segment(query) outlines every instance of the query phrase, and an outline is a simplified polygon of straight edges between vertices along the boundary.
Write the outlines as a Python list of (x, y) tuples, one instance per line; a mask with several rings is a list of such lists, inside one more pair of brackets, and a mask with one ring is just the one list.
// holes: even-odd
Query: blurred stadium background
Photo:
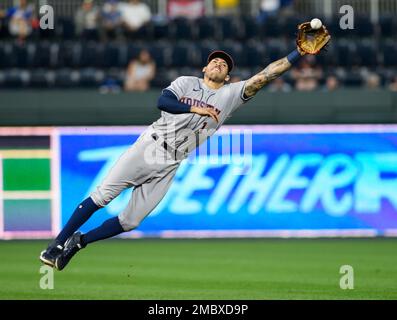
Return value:
[[(270, 8), (266, 11), (261, 10), (261, 1), (227, 0), (163, 1), (159, 0), (147, 1), (149, 13), (145, 13), (141, 20), (128, 22), (128, 13), (124, 14), (122, 9), (119, 18), (110, 8), (112, 1), (89, 1), (84, 12), (81, 0), (59, 1), (35, 1), (35, 11), (38, 18), (39, 6), (47, 3), (54, 7), (55, 19), (55, 30), (40, 30), (37, 19), (32, 18), (33, 27), (25, 41), (13, 41), (18, 35), (11, 36), (9, 27), (12, 17), (6, 10), (19, 1), (6, 0), (0, 4), (5, 13), (1, 26), (1, 65), (0, 88), (55, 88), (59, 89), (74, 88), (97, 88), (111, 81), (123, 88), (129, 61), (137, 57), (142, 49), (148, 50), (157, 67), (156, 76), (151, 81), (151, 88), (162, 88), (180, 74), (200, 75), (202, 63), (213, 48), (226, 48), (235, 58), (238, 69), (232, 75), (245, 79), (259, 70), (267, 63), (280, 57), (293, 48), (297, 24), (315, 16), (322, 19), (334, 37), (328, 53), (307, 61), (299, 67), (316, 79), (316, 83), (300, 87), (300, 78), (306, 75), (289, 73), (283, 78), (286, 83), (282, 90), (297, 87), (303, 90), (322, 88), (331, 90), (338, 86), (356, 88), (368, 86), (372, 88), (396, 88), (395, 71), (397, 64), (397, 50), (395, 40), (397, 5), (393, 0), (334, 1), (330, 0), (264, 0), (262, 5)], [(353, 5), (355, 16), (353, 30), (344, 30), (339, 27), (340, 18), (339, 7), (347, 4)], [(337, 83), (332, 79), (327, 87), (327, 81), (333, 75)]]
[[(333, 37), (327, 52), (314, 57), (306, 57), (280, 79), (265, 88), (246, 106), (238, 110), (221, 133), (241, 137), (243, 130), (252, 130), (252, 170), (245, 176), (232, 175), (235, 164), (222, 165), (186, 164), (180, 168), (173, 187), (158, 209), (137, 229), (124, 237), (198, 237), (245, 238), (282, 237), (376, 237), (360, 242), (349, 239), (308, 241), (291, 239), (286, 242), (254, 240), (206, 240), (200, 243), (165, 240), (134, 240), (128, 249), (123, 241), (109, 242), (91, 249), (73, 266), (87, 281), (75, 274), (58, 276), (61, 289), (52, 298), (243, 298), (396, 298), (395, 239), (381, 239), (397, 235), (397, 106), (397, 0), (183, 0), (113, 1), (52, 0), (24, 1), (5, 0), (0, 2), (0, 239), (44, 239), (53, 237), (65, 222), (78, 202), (92, 190), (121, 152), (136, 139), (141, 131), (160, 116), (155, 104), (162, 88), (181, 75), (200, 75), (208, 53), (215, 49), (224, 49), (234, 57), (236, 64), (231, 81), (245, 79), (260, 71), (269, 63), (288, 54), (295, 46), (296, 26), (316, 16), (323, 21)], [(1, 298), (49, 298), (50, 294), (36, 288), (36, 256), (47, 242), (0, 242), (0, 260), (11, 262), (1, 266)], [(361, 288), (350, 294), (338, 288), (338, 268), (345, 263), (357, 264), (362, 277)], [(125, 193), (89, 221), (81, 230), (86, 231), (121, 211), (131, 194)], [(40, 29), (40, 7), (47, 4), (53, 6), (55, 22), (53, 31)], [(343, 30), (339, 26), (343, 4), (354, 8), (354, 29)], [(126, 287), (124, 266), (137, 263), (134, 288)], [(100, 268), (108, 262), (105, 257), (112, 257), (113, 267), (111, 274)], [(163, 272), (150, 268), (154, 264), (163, 265)], [(124, 257), (129, 248), (138, 255)], [(14, 272), (20, 272), (24, 275), (15, 282)], [(207, 278), (204, 286), (198, 273)], [(188, 266), (186, 261), (194, 261), (196, 267)], [(219, 283), (226, 284), (224, 290), (219, 289)]]

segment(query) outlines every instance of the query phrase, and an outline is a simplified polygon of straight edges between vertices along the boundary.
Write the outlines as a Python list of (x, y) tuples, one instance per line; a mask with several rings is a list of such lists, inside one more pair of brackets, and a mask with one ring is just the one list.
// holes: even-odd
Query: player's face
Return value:
[(206, 76), (211, 80), (215, 82), (224, 82), (226, 78), (228, 75), (228, 66), (225, 60), (221, 58), (213, 58), (208, 64), (205, 69), (205, 76)]

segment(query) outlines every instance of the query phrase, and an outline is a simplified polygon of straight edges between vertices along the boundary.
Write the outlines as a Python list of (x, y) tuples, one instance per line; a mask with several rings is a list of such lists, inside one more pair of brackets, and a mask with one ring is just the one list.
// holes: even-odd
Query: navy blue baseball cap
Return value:
[(216, 58), (221, 58), (227, 62), (229, 74), (231, 72), (234, 67), (234, 63), (233, 59), (229, 54), (224, 51), (220, 50), (216, 50), (218, 51), (214, 51), (208, 55), (207, 63)]

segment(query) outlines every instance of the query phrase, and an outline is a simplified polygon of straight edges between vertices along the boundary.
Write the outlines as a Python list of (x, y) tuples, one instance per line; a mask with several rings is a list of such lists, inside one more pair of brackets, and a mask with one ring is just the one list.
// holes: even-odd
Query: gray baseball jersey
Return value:
[[(127, 188), (134, 187), (131, 198), (126, 208), (119, 216), (119, 221), (125, 231), (131, 230), (137, 227), (140, 223), (158, 204), (165, 195), (171, 184), (181, 161), (196, 147), (204, 141), (216, 131), (234, 111), (246, 101), (243, 96), (245, 81), (225, 85), (216, 90), (210, 88), (205, 85), (202, 79), (196, 77), (184, 76), (176, 79), (165, 89), (172, 91), (180, 101), (193, 106), (211, 108), (218, 112), (219, 123), (215, 122), (211, 117), (198, 115), (193, 113), (175, 114), (168, 113), (163, 111), (160, 118), (145, 130), (134, 144), (124, 152), (95, 191), (91, 193), (91, 197), (96, 204), (101, 207), (105, 206)], [(164, 142), (169, 146), (182, 153), (185, 157), (179, 158), (169, 158), (170, 152), (164, 148)], [(166, 162), (152, 161), (159, 156), (163, 158), (168, 158)]]
[(153, 129), (170, 145), (178, 150), (190, 152), (215, 132), (230, 116), (233, 111), (234, 111), (246, 101), (243, 96), (246, 81), (242, 81), (235, 83), (225, 85), (216, 90), (207, 87), (202, 79), (191, 76), (181, 76), (174, 81), (165, 89), (174, 93), (178, 100), (192, 106), (211, 108), (217, 111), (220, 123), (216, 123), (211, 117), (203, 116), (193, 113), (173, 114), (162, 111), (160, 119), (152, 124)]

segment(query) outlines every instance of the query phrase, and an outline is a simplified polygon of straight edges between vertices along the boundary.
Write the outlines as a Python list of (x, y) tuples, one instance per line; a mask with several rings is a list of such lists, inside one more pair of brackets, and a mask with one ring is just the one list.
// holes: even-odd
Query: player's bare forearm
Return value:
[(254, 96), (257, 92), (267, 84), (275, 79), (291, 68), (291, 64), (286, 57), (285, 57), (270, 64), (262, 71), (255, 75), (249, 79), (247, 81), (244, 94), (246, 97), (250, 97)]
[[(292, 67), (292, 65), (287, 56), (268, 65), (265, 69), (249, 79), (247, 81), (245, 89), (244, 96), (248, 98), (253, 96), (262, 88), (267, 84), (275, 79), (281, 75)], [(298, 47), (296, 50), (298, 57), (306, 54)]]

